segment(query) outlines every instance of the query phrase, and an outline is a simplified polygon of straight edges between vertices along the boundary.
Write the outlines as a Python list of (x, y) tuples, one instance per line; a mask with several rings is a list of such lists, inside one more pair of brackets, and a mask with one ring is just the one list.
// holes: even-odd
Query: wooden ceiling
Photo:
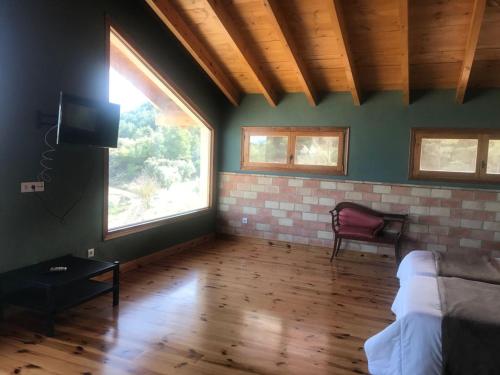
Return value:
[(271, 106), (277, 105), (283, 93), (303, 92), (311, 105), (317, 105), (320, 92), (350, 91), (355, 104), (361, 104), (363, 91), (382, 90), (401, 90), (404, 103), (409, 103), (411, 89), (455, 88), (458, 102), (462, 104), (467, 87), (500, 87), (500, 0), (145, 0), (235, 106), (245, 93), (262, 93)]

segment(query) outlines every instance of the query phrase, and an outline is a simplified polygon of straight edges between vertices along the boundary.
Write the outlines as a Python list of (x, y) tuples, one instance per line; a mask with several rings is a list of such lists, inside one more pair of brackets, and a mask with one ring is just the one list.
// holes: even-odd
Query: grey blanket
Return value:
[(492, 256), (491, 252), (487, 252), (479, 251), (457, 251), (448, 253), (438, 252), (434, 252), (437, 272), (437, 276), (450, 277), (456, 277), (471, 280), (481, 281), (489, 283), (500, 284), (500, 263)]
[(487, 375), (500, 374), (500, 285), (486, 283), (456, 278), (438, 277), (438, 285), (443, 315), (442, 326), (442, 341), (443, 375)]

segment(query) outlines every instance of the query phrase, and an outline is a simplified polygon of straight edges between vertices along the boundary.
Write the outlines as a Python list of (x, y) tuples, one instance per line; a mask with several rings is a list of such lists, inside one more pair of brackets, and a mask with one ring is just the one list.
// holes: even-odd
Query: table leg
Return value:
[(53, 288), (49, 287), (46, 290), (47, 313), (46, 320), (46, 334), (49, 338), (54, 336), (54, 324), (55, 316), (54, 318), (55, 313), (54, 298), (54, 292)]
[(55, 336), (54, 335), (54, 314), (53, 312), (49, 312), (47, 315), (46, 322), (46, 336), (51, 337)]
[(4, 318), (4, 301), (5, 297), (3, 289), (3, 286), (0, 280), (0, 320), (3, 320)]
[(119, 290), (120, 286), (119, 279), (119, 263), (120, 262), (116, 261), (114, 262), (115, 266), (113, 269), (113, 306), (117, 306), (119, 303)]

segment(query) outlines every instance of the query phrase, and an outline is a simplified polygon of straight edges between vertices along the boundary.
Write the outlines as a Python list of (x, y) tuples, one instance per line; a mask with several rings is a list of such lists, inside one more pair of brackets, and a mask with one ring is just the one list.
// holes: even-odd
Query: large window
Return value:
[(111, 237), (163, 223), (167, 219), (202, 210), (210, 207), (212, 131), (190, 104), (175, 92), (170, 84), (163, 78), (128, 44), (124, 38), (111, 28), (109, 38), (109, 100), (121, 106), (118, 148), (109, 150), (108, 172), (106, 190), (107, 204), (105, 208), (105, 235)]
[(346, 174), (348, 128), (279, 128), (245, 127), (242, 130), (242, 145), (241, 168), (245, 170), (290, 170), (317, 173)]
[(491, 182), (500, 181), (500, 131), (490, 130), (454, 129), (450, 130), (438, 129), (412, 129), (412, 136), (410, 178), (420, 179), (458, 180), (476, 182)]

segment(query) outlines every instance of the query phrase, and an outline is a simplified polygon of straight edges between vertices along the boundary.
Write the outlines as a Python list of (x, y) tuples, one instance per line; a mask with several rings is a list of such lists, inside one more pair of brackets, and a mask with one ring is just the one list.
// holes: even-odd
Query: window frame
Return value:
[(216, 133), (215, 129), (206, 119), (206, 117), (194, 102), (178, 88), (170, 78), (145, 59), (146, 54), (141, 49), (136, 47), (131, 41), (132, 39), (108, 17), (106, 17), (106, 34), (105, 38), (106, 46), (106, 74), (107, 90), (109, 94), (109, 73), (111, 61), (111, 42), (110, 38), (112, 31), (141, 62), (175, 97), (174, 101), (180, 106), (184, 107), (192, 113), (207, 128), (210, 133), (210, 150), (208, 170), (208, 206), (202, 208), (143, 222), (111, 229), (109, 228), (108, 217), (109, 173), (109, 150), (106, 148), (103, 153), (104, 172), (103, 227), (103, 240), (105, 241), (144, 231), (172, 223), (189, 219), (206, 214), (213, 209), (214, 199), (215, 173), (214, 175), (215, 143)]
[[(241, 170), (256, 171), (282, 171), (324, 174), (341, 175), (347, 175), (349, 133), (350, 129), (347, 127), (241, 127), (241, 151), (240, 166)], [(296, 138), (300, 136), (322, 137), (335, 136), (339, 136), (338, 166), (333, 166), (295, 164), (295, 154)], [(287, 163), (262, 163), (250, 162), (249, 157), (250, 146), (249, 141), (251, 135), (268, 136), (288, 136)]]
[[(409, 179), (420, 180), (432, 180), (456, 182), (479, 183), (496, 183), (500, 182), (500, 175), (487, 174), (488, 152), (489, 140), (500, 140), (500, 130), (493, 129), (449, 128), (411, 128), (411, 134), (409, 164)], [(475, 172), (470, 173), (464, 172), (456, 172), (424, 171), (420, 170), (421, 143), (422, 138), (445, 139), (478, 139), (478, 144), (476, 166)]]

